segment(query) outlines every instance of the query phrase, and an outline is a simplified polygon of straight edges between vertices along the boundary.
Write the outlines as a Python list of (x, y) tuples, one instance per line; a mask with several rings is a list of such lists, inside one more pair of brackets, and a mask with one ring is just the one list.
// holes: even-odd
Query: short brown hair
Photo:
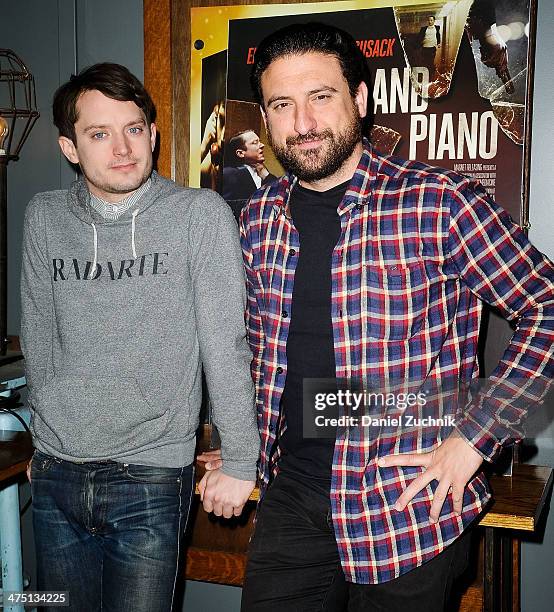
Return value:
[(252, 132), (255, 133), (255, 131), (251, 129), (243, 130), (235, 134), (228, 142), (225, 149), (225, 159), (226, 165), (230, 165), (237, 166), (243, 163), (237, 155), (237, 150), (246, 150), (246, 143), (245, 134)]
[(75, 144), (76, 136), (74, 126), (78, 119), (77, 103), (81, 95), (87, 91), (97, 90), (109, 98), (120, 101), (132, 101), (142, 110), (149, 126), (155, 119), (156, 111), (153, 101), (141, 82), (124, 66), (113, 63), (97, 63), (83, 70), (76, 75), (72, 75), (69, 81), (59, 87), (54, 96), (53, 103), (53, 120), (61, 135), (71, 139)]

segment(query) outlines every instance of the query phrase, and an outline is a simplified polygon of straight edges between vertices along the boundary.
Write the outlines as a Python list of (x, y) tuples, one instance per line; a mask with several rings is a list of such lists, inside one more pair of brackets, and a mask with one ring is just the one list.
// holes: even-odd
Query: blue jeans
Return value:
[(32, 463), (33, 520), (37, 558), (38, 589), (69, 591), (69, 612), (171, 612), (179, 561), (180, 540), (186, 525), (193, 488), (193, 465), (183, 468), (162, 468), (107, 462), (80, 464), (64, 461), (36, 451)]

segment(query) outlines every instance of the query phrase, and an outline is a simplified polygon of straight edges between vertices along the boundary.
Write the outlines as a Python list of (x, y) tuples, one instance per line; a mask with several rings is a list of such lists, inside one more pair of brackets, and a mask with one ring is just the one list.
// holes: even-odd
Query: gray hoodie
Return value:
[(32, 431), (37, 449), (69, 461), (116, 460), (123, 463), (176, 467), (192, 463), (201, 401), (201, 369), (203, 365), (215, 419), (222, 441), (223, 472), (240, 479), (255, 480), (259, 444), (254, 405), (254, 391), (249, 369), (251, 354), (246, 342), (244, 321), (245, 289), (237, 226), (228, 205), (212, 191), (183, 188), (153, 173), (151, 188), (117, 221), (106, 221), (89, 206), (89, 193), (83, 180), (76, 181), (69, 190), (40, 193), (29, 202), (25, 219), (21, 289), (22, 301), (22, 346), (25, 357), (32, 412)]

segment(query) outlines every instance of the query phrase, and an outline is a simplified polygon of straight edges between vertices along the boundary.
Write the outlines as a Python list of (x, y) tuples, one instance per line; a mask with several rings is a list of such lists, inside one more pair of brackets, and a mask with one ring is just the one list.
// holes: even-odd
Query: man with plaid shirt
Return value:
[[(290, 25), (265, 39), (257, 49), (252, 78), (275, 154), (288, 172), (281, 179), (255, 193), (240, 217), (241, 237), (248, 284), (247, 324), (257, 396), (258, 424), (262, 440), (259, 474), (262, 499), (249, 552), (242, 602), (242, 611), (335, 610), (352, 610), (444, 610), (452, 582), (466, 567), (469, 539), (463, 534), (491, 497), (480, 467), (483, 460), (491, 461), (510, 436), (510, 428), (496, 427), (484, 403), (475, 405), (448, 432), (420, 429), (398, 435), (367, 435), (367, 428), (338, 428), (332, 440), (303, 436), (303, 380), (380, 381), (384, 386), (415, 381), (469, 383), (478, 377), (477, 346), (482, 300), (494, 306), (518, 325), (509, 346), (491, 378), (509, 390), (526, 387), (525, 381), (553, 379), (554, 268), (478, 184), (456, 173), (380, 154), (360, 135), (370, 122), (367, 67), (352, 38), (341, 30), (321, 24)], [(503, 401), (503, 421), (517, 420), (517, 408)]]

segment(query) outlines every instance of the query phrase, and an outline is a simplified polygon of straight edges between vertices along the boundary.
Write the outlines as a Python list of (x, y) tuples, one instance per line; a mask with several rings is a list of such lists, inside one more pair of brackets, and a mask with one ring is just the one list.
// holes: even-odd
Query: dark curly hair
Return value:
[[(371, 93), (371, 75), (366, 61), (352, 36), (343, 30), (323, 23), (311, 22), (293, 24), (280, 29), (266, 37), (256, 49), (252, 71), (250, 77), (250, 84), (258, 102), (263, 108), (263, 96), (261, 86), (261, 77), (272, 62), (284, 56), (291, 55), (303, 55), (307, 53), (319, 53), (336, 57), (340, 64), (343, 76), (347, 82), (351, 96), (355, 96), (361, 82), (365, 82)], [(370, 97), (364, 127), (369, 130), (373, 122), (373, 105)]]

